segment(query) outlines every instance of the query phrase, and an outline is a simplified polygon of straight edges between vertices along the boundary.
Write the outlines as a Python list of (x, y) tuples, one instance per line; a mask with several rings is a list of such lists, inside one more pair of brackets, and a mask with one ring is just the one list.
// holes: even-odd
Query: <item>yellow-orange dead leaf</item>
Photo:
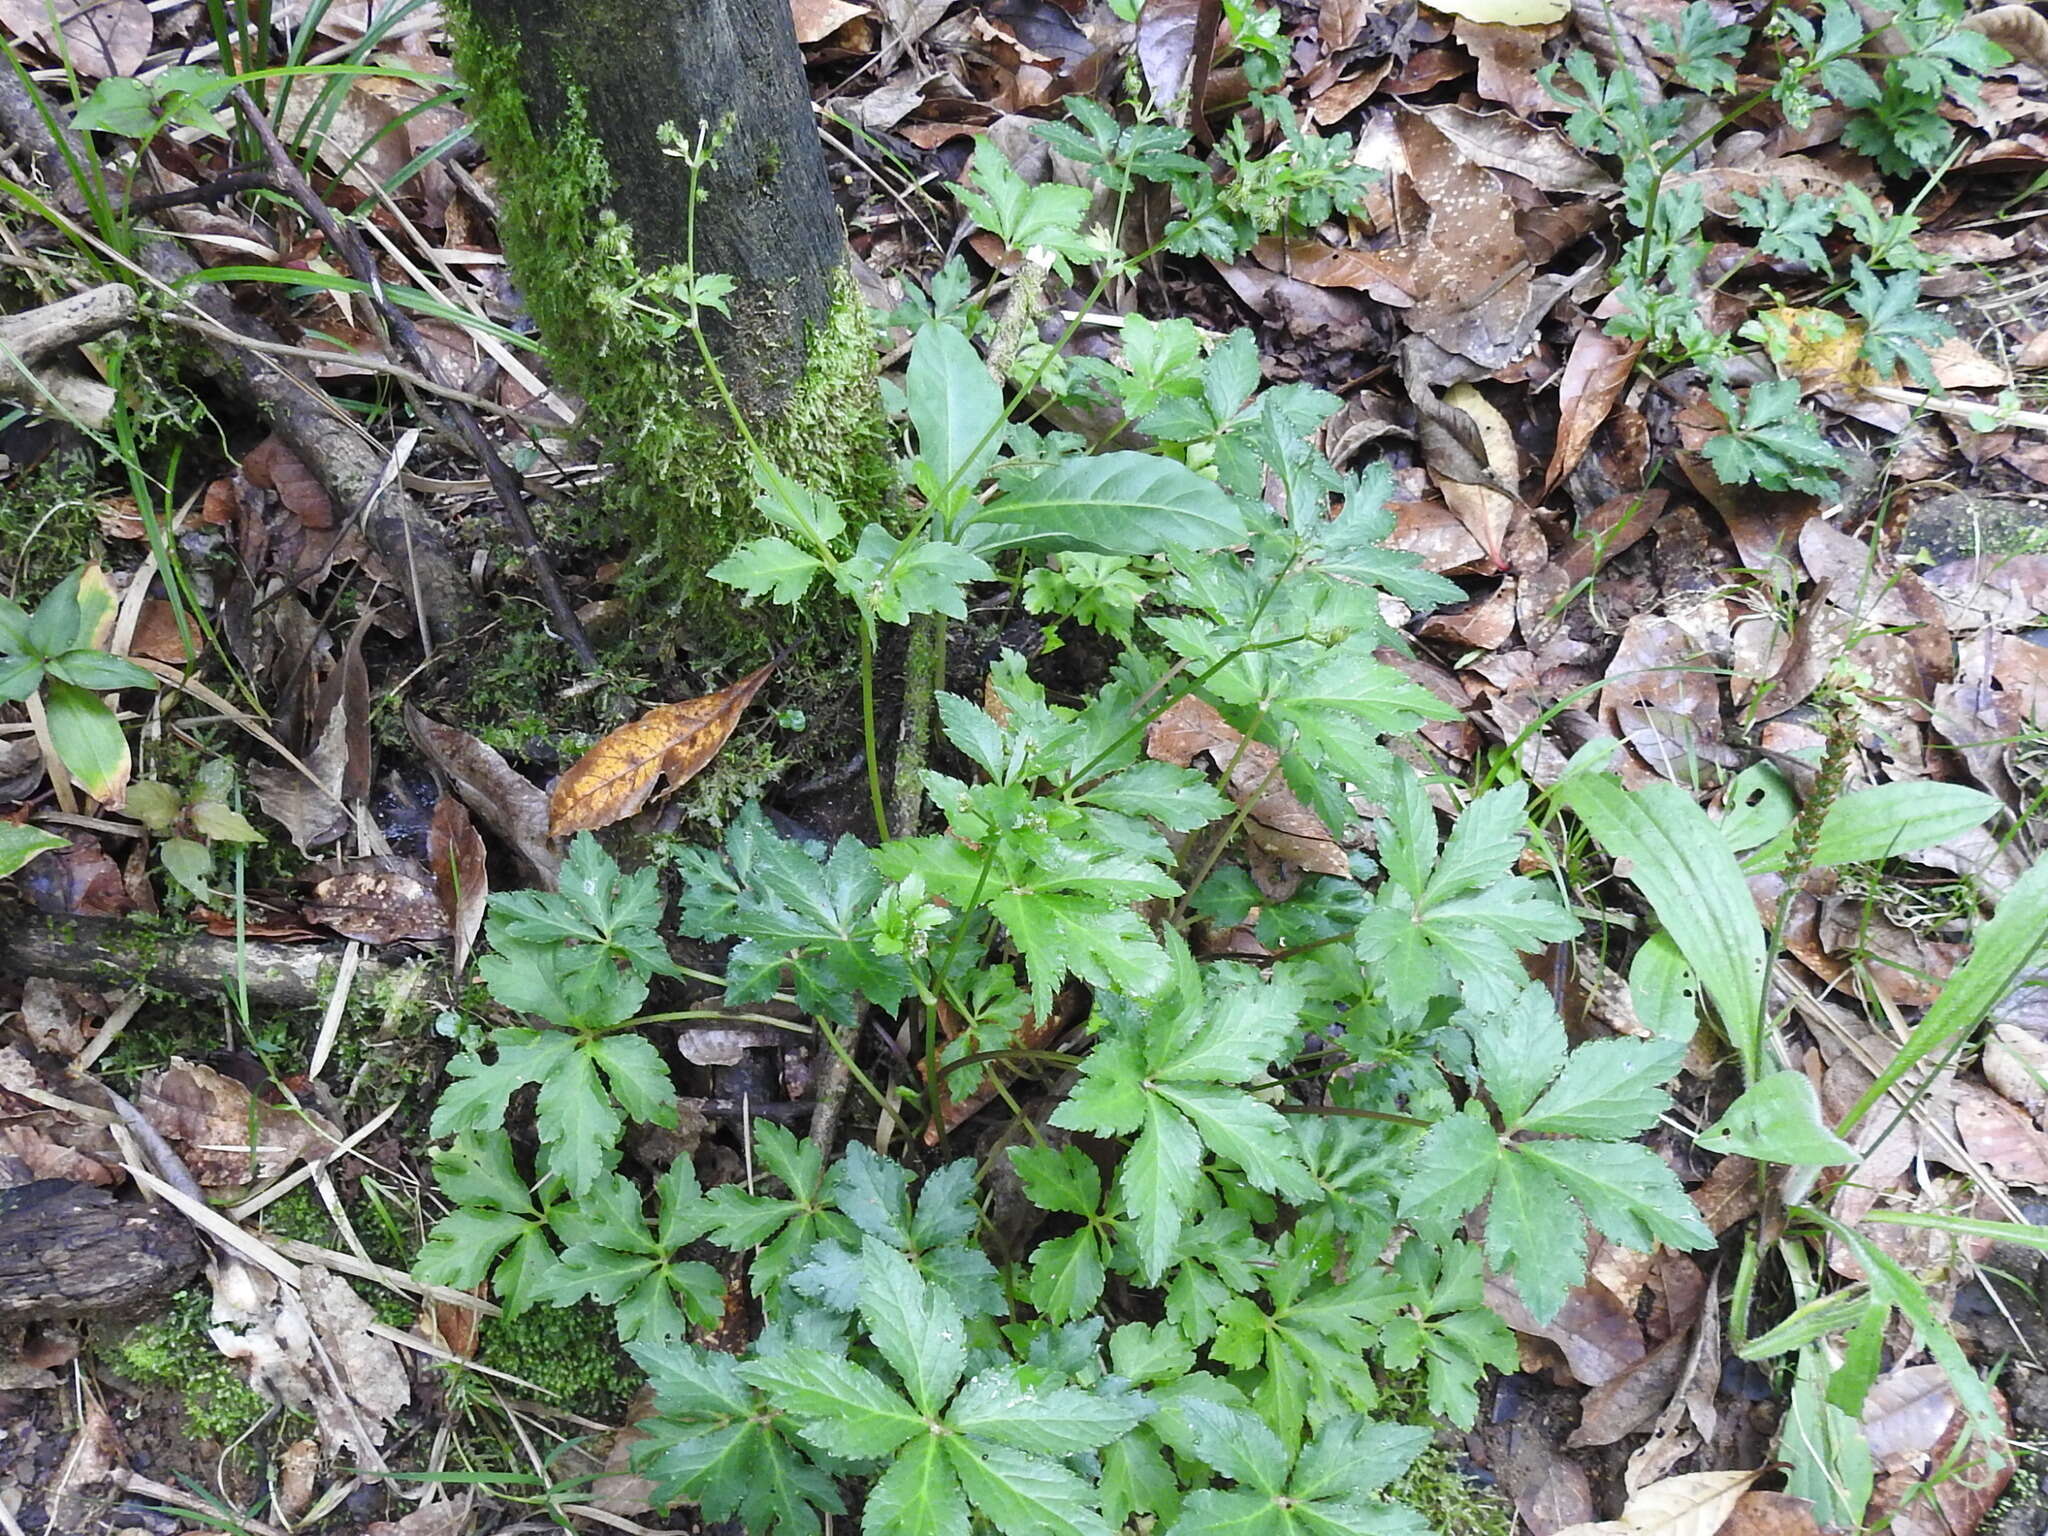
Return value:
[(725, 689), (703, 697), (659, 706), (599, 741), (557, 781), (550, 799), (549, 836), (560, 837), (608, 826), (636, 813), (649, 801), (658, 782), (665, 777), (672, 792), (704, 768), (727, 741), (739, 717), (774, 668), (772, 662)]

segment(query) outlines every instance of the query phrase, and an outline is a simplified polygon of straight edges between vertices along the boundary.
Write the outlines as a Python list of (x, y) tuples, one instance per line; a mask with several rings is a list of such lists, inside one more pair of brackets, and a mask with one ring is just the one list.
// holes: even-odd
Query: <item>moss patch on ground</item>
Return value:
[(219, 1353), (207, 1331), (212, 1302), (209, 1290), (201, 1284), (177, 1293), (165, 1314), (135, 1326), (126, 1335), (102, 1345), (101, 1356), (117, 1375), (140, 1386), (176, 1389), (192, 1435), (228, 1445), (246, 1433), (270, 1405), (247, 1384), (239, 1368)]
[(585, 1301), (569, 1307), (537, 1306), (515, 1317), (486, 1317), (481, 1326), (477, 1362), (542, 1388), (550, 1404), (596, 1419), (616, 1420), (646, 1377), (618, 1345), (611, 1312)]

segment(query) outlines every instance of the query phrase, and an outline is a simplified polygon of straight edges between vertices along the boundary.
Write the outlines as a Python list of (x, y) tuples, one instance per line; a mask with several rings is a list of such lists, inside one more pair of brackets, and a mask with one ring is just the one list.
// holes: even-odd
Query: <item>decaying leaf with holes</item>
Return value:
[(648, 803), (658, 782), (666, 777), (671, 794), (704, 768), (729, 738), (740, 716), (774, 668), (772, 662), (722, 690), (700, 698), (659, 706), (599, 741), (556, 782), (550, 801), (550, 836), (563, 837), (608, 826), (638, 812)]

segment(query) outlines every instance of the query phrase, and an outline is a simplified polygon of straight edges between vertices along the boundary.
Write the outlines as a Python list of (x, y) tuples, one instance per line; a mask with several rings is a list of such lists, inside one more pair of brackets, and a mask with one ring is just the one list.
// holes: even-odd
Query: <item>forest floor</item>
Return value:
[[(1960, 3), (1404, 0), (792, 0), (824, 145), (887, 385), (933, 316), (989, 343), (1016, 304), (1015, 406), (1082, 445), (1151, 446), (1137, 424), (1248, 327), (1262, 384), (1328, 392), (1314, 441), (1338, 474), (1386, 473), (1387, 544), (1457, 591), (1432, 609), (1391, 599), (1382, 663), (1442, 706), (1395, 746), (1448, 824), (1483, 789), (1535, 794), (1518, 872), (1551, 882), (1581, 931), (1521, 947), (1575, 1042), (1690, 1036), (1708, 971), (1644, 865), (1548, 799), (1598, 741), (1627, 789), (1677, 794), (1725, 831), (1767, 951), (1773, 1046), (1845, 1132), (1873, 1083), (1894, 1091), (1823, 1185), (1754, 1123), (1701, 1140), (1749, 1080), (1704, 1025), (1641, 1141), (1670, 1169), (1714, 1246), (1639, 1252), (1599, 1234), (1557, 1307), (1490, 1272), (1484, 1307), (1513, 1331), (1464, 1418), (1390, 1367), (1378, 1385), (1435, 1436), (1402, 1492), (1444, 1531), (1751, 1536), (1882, 1528), (1917, 1536), (2048, 1533), (2048, 1209), (2048, 907), (2030, 879), (2048, 830), (2048, 23), (2016, 6), (1959, 31)], [(594, 1301), (499, 1316), (500, 1292), (411, 1274), (451, 1197), (435, 1184), (431, 1122), (450, 1058), (516, 1016), (477, 979), (486, 897), (559, 879), (562, 778), (617, 731), (665, 731), (633, 805), (590, 816), (622, 863), (662, 869), (666, 895), (754, 801), (787, 838), (875, 840), (852, 672), (755, 674), (803, 621), (768, 608), (757, 638), (704, 647), (653, 624), (605, 502), (605, 457), (525, 319), (436, 5), (275, 0), (269, 56), (310, 66), (274, 123), (326, 206), (344, 213), (524, 493), (597, 668), (560, 638), (487, 475), (308, 208), (279, 187), (224, 95), (209, 5), (100, 0), (57, 29), (40, 0), (0, 0), (8, 59), (107, 159), (86, 193), (12, 145), (0, 275), (12, 316), (135, 274), (130, 237), (143, 219), (179, 237), (222, 301), (293, 349), (388, 489), (444, 534), (477, 622), (437, 644), (363, 520), (210, 367), (222, 316), (159, 301), (31, 361), (71, 405), (0, 414), (0, 592), (31, 611), (72, 576), (85, 649), (147, 670), (25, 684), (0, 710), (0, 1196), (59, 1180), (201, 1221), (208, 1263), (91, 1322), (0, 1303), (0, 1531), (462, 1533), (738, 1529), (655, 1507), (632, 1462), (647, 1380)], [(626, 1135), (626, 1168), (754, 1188), (754, 1113), (803, 1131), (836, 1074), (818, 1009), (721, 996), (722, 945), (667, 935), (688, 977), (656, 993), (680, 1117)], [(1330, 831), (1216, 714), (1152, 756), (1217, 778), (1245, 837), (1210, 849), (1243, 893), (1182, 927), (1198, 951), (1271, 965), (1317, 945), (1259, 927), (1259, 903), (1369, 867), (1376, 801)], [(1099, 690), (1139, 601), (1114, 582), (1144, 561), (1097, 568), (1099, 603), (984, 582), (951, 628), (945, 689), (984, 702), (1006, 647), (1058, 703)], [(985, 1159), (1051, 1110), (1089, 1010), (1079, 980), (1000, 1039), (944, 1016), (1002, 1085), (942, 1106), (946, 1155)], [(844, 1037), (864, 1076), (827, 1131), (916, 1161), (928, 1067), (909, 1002)], [(1010, 248), (1019, 203), (1043, 191), (1130, 262)], [(1915, 786), (1886, 841), (1811, 842), (1826, 811), (1878, 786)], [(875, 656), (885, 745), (910, 671), (900, 629)], [(750, 1332), (746, 1285), (728, 1266), (730, 1327)], [(681, 792), (641, 810), (669, 753)], [(1014, 172), (999, 205), (979, 145)]]

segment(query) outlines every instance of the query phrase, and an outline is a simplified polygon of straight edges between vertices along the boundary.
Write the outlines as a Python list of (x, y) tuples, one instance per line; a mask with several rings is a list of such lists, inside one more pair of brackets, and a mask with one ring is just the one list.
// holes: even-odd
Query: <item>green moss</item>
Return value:
[(140, 1386), (177, 1387), (189, 1430), (195, 1437), (231, 1444), (265, 1413), (268, 1402), (247, 1385), (238, 1367), (221, 1355), (207, 1332), (212, 1300), (205, 1286), (195, 1286), (176, 1294), (164, 1315), (133, 1327), (125, 1336), (102, 1347), (103, 1357), (116, 1374)]
[(550, 1403), (593, 1418), (616, 1418), (646, 1378), (618, 1346), (610, 1312), (587, 1302), (563, 1308), (537, 1306), (515, 1317), (488, 1317), (481, 1325), (477, 1362), (512, 1375), (554, 1394)]
[[(742, 621), (730, 591), (704, 580), (703, 572), (757, 526), (747, 454), (689, 346), (635, 299), (644, 277), (631, 230), (606, 206), (617, 185), (576, 88), (565, 85), (562, 120), (545, 131), (537, 124), (520, 85), (515, 51), (490, 41), (457, 5), (451, 15), (460, 71), (470, 87), (469, 110), (502, 175), (501, 241), (559, 374), (588, 401), (588, 425), (618, 466), (603, 505), (577, 530), (588, 544), (616, 547), (626, 532), (635, 560), (624, 590), (640, 607), (663, 606), (685, 616), (691, 641), (751, 639), (759, 649), (759, 627)], [(843, 276), (828, 319), (810, 335), (805, 370), (774, 420), (751, 423), (772, 459), (858, 510), (873, 510), (888, 492), (891, 473), (875, 390), (872, 330), (850, 277)]]
[(30, 608), (76, 567), (99, 556), (101, 544), (97, 518), (98, 489), (93, 468), (76, 454), (61, 452), (0, 482), (0, 593)]
[(1430, 1530), (1466, 1536), (1514, 1536), (1515, 1516), (1511, 1504), (1497, 1493), (1474, 1483), (1459, 1471), (1457, 1454), (1443, 1445), (1430, 1444), (1400, 1479), (1390, 1486), (1389, 1495), (1410, 1505), (1421, 1514)]

